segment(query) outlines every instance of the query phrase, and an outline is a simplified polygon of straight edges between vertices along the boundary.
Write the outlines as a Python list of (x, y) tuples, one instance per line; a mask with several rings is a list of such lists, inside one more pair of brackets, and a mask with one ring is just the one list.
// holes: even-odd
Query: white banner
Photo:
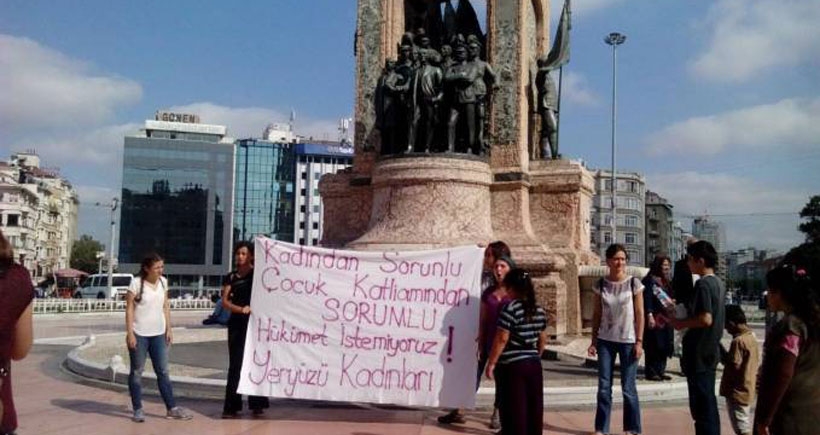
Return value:
[(342, 251), (295, 245), (258, 237), (255, 241), (255, 267), (250, 316), (239, 393), (275, 397), (439, 407), (473, 407), (475, 403), (477, 334), (483, 249), (475, 246), (428, 251), (396, 252)]

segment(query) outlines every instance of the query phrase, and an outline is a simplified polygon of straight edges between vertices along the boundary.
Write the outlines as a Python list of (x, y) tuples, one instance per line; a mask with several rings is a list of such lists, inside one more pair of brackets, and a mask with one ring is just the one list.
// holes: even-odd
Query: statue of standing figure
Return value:
[(475, 148), (471, 148), (473, 153), (479, 155), (484, 155), (488, 153), (489, 147), (485, 139), (486, 106), (488, 89), (495, 89), (496, 81), (496, 75), (491, 66), (480, 58), (482, 47), (478, 37), (472, 34), (468, 38), (468, 62), (473, 63), (479, 74), (474, 83), (476, 91), (476, 127), (477, 131)]
[(551, 76), (552, 69), (549, 65), (547, 56), (541, 56), (537, 59), (538, 71), (536, 78), (536, 84), (538, 92), (538, 110), (541, 120), (540, 146), (542, 159), (557, 159), (560, 157), (558, 153), (557, 128), (557, 114), (558, 100), (556, 86), (555, 82)]
[(420, 52), (421, 60), (421, 64), (416, 73), (418, 83), (417, 88), (418, 94), (416, 100), (420, 106), (420, 123), (424, 130), (423, 143), (421, 151), (428, 153), (431, 151), (437, 128), (439, 117), (439, 105), (443, 98), (443, 72), (439, 67), (433, 64), (438, 55), (435, 50), (424, 50)]
[[(480, 70), (475, 63), (467, 62), (467, 48), (463, 41), (456, 45), (454, 52), (454, 63), (445, 75), (445, 80), (453, 94), (450, 103), (450, 112), (448, 122), (448, 146), (447, 151), (465, 153), (475, 150), (477, 146), (476, 105), (477, 107), (476, 82), (480, 77)], [(463, 148), (457, 141), (457, 134), (460, 119), (464, 121), (466, 125), (464, 135)]]

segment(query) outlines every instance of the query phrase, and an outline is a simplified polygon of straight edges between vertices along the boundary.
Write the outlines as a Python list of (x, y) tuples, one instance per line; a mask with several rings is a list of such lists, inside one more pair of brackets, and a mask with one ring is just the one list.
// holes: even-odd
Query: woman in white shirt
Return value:
[(141, 378), (145, 366), (146, 356), (150, 355), (156, 376), (159, 390), (167, 409), (166, 418), (185, 420), (191, 419), (192, 415), (175, 404), (168, 368), (168, 348), (173, 340), (170, 322), (170, 307), (167, 296), (168, 282), (163, 276), (164, 260), (158, 254), (150, 254), (143, 259), (138, 277), (133, 280), (126, 296), (126, 340), (130, 359), (129, 388), (133, 409), (133, 422), (144, 422), (145, 416), (142, 404)]
[(624, 245), (612, 244), (606, 251), (606, 260), (609, 270), (607, 277), (600, 279), (593, 290), (595, 294), (592, 343), (588, 350), (590, 356), (598, 356), (598, 382), (597, 407), (595, 421), (595, 435), (608, 434), (612, 402), (612, 379), (616, 356), (620, 359), (621, 381), (624, 401), (623, 426), (625, 434), (641, 434), (641, 418), (636, 384), (637, 366), (643, 352), (642, 343), (644, 324), (643, 284), (636, 278), (627, 275), (626, 268), (628, 257)]

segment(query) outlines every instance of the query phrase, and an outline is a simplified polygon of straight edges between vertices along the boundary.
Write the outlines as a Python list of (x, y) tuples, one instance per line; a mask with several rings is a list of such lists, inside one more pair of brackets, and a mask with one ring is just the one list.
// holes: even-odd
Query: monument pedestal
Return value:
[[(579, 164), (567, 161), (533, 161), (530, 151), (537, 142), (536, 93), (532, 81), (537, 75), (537, 59), (548, 52), (549, 0), (488, 0), (487, 9), (486, 61), (494, 67), (497, 75), (488, 98), (485, 137), (490, 146), (490, 158), (445, 154), (420, 154), (380, 156), (382, 143), (376, 115), (387, 116), (384, 104), (393, 102), (377, 89), (395, 91), (385, 86), (393, 78), (385, 61), (408, 56), (412, 49), (407, 45), (397, 50), (405, 32), (417, 30), (408, 26), (406, 5), (423, 3), (400, 0), (358, 0), (358, 18), (356, 40), (357, 71), (355, 156), (353, 168), (343, 173), (323, 177), (318, 187), (324, 203), (323, 246), (367, 250), (417, 250), (469, 244), (487, 244), (498, 239), (507, 243), (517, 264), (530, 271), (540, 304), (551, 314), (550, 335), (579, 334), (581, 322), (578, 266), (598, 262), (589, 249), (589, 211), (594, 185), (592, 175)], [(454, 59), (464, 58), (469, 47), (453, 47)]]
[(541, 242), (551, 247), (553, 253), (564, 260), (565, 266), (561, 271), (561, 278), (566, 284), (566, 295), (555, 295), (560, 299), (556, 303), (565, 310), (565, 325), (567, 334), (578, 334), (582, 333), (581, 308), (581, 296), (578, 278), (579, 266), (599, 264), (599, 259), (590, 249), (590, 210), (594, 189), (594, 178), (590, 172), (579, 163), (564, 160), (530, 161), (530, 174), (532, 186), (530, 190), (530, 214), (535, 233)]

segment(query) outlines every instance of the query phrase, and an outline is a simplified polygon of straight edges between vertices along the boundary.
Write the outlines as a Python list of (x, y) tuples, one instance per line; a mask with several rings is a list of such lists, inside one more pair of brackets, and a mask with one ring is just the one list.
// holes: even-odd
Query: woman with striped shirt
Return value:
[(536, 304), (534, 288), (529, 273), (522, 269), (517, 268), (510, 271), (504, 278), (500, 285), (506, 288), (513, 300), (503, 307), (499, 315), (497, 329), (493, 345), (486, 368), (486, 377), (496, 380), (502, 431), (500, 433), (506, 435), (518, 435), (541, 434), (543, 423), (543, 378), (540, 358), (545, 346), (547, 319), (546, 312)]

